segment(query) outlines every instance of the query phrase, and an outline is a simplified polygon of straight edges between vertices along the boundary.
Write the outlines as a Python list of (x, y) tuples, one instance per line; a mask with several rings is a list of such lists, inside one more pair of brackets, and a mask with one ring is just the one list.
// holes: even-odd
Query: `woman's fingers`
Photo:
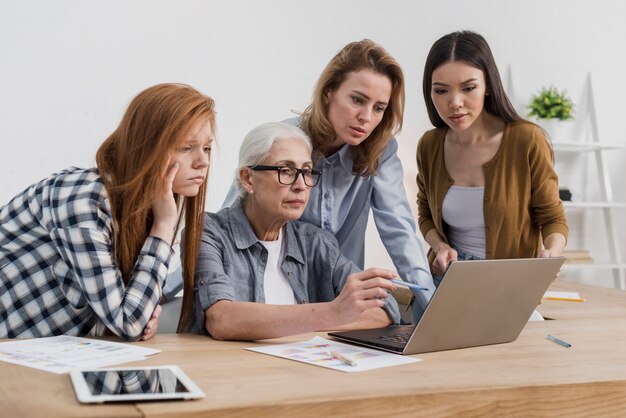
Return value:
[(433, 272), (437, 275), (442, 276), (446, 271), (448, 266), (452, 261), (456, 261), (458, 256), (456, 251), (451, 248), (447, 248), (438, 252), (436, 257), (433, 263)]
[(155, 309), (155, 311), (153, 313), (152, 318), (158, 319), (159, 318), (161, 313), (162, 313), (162, 307), (159, 303)]
[(386, 299), (388, 295), (387, 291), (386, 291), (381, 287), (373, 287), (371, 288), (362, 290), (358, 295), (358, 299), (362, 300), (377, 299)]
[(375, 277), (381, 277), (387, 279), (397, 278), (397, 273), (392, 270), (380, 268), (370, 268), (360, 272), (350, 275), (359, 280), (366, 280)]
[(142, 340), (146, 341), (153, 337), (156, 333), (158, 328), (158, 325), (157, 325), (148, 332), (146, 333), (142, 336)]
[(173, 184), (179, 168), (179, 163), (175, 161), (171, 164), (172, 158), (170, 154), (167, 160), (167, 164), (164, 168), (164, 181), (155, 189), (151, 208), (154, 216), (154, 221), (150, 235), (156, 236), (168, 242), (172, 242), (173, 234), (177, 224), (178, 214), (178, 208), (173, 193)]
[(170, 166), (166, 176), (166, 183), (167, 188), (171, 193), (173, 183), (174, 181), (179, 168), (179, 164), (177, 160)]
[(158, 327), (158, 321), (154, 321), (156, 322), (150, 323), (148, 324), (144, 330), (143, 337), (142, 335), (142, 340), (147, 340), (151, 338), (156, 334)]
[(157, 305), (148, 323), (144, 329), (144, 332), (142, 338), (143, 340), (147, 340), (151, 338), (156, 334), (158, 327), (158, 320), (162, 312), (162, 308), (161, 305)]
[(552, 256), (551, 251), (546, 249), (543, 249), (539, 252), (538, 257), (539, 258), (548, 258)]

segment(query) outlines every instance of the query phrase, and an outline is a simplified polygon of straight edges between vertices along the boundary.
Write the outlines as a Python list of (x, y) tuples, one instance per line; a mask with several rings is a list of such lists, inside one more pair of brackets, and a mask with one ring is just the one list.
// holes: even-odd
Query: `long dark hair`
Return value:
[(462, 61), (474, 67), (483, 71), (485, 78), (487, 91), (490, 93), (485, 97), (484, 108), (487, 112), (504, 120), (506, 123), (523, 120), (513, 107), (505, 92), (492, 52), (486, 40), (479, 34), (469, 31), (457, 31), (444, 36), (436, 41), (431, 48), (426, 60), (423, 78), (423, 93), (430, 121), (435, 127), (440, 128), (448, 126), (439, 115), (431, 98), (433, 72), (440, 66), (449, 62)]

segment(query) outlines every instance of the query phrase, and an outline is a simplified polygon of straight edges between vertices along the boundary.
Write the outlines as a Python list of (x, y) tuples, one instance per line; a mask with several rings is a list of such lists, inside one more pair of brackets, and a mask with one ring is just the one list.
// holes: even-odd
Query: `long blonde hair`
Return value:
[(335, 137), (335, 132), (328, 118), (328, 104), (324, 101), (327, 94), (338, 89), (344, 81), (350, 72), (356, 72), (363, 69), (369, 69), (388, 77), (392, 85), (392, 90), (388, 105), (381, 121), (366, 140), (356, 146), (351, 147), (353, 158), (353, 174), (363, 176), (375, 175), (382, 155), (390, 139), (401, 130), (405, 103), (404, 80), (402, 69), (395, 59), (384, 49), (369, 39), (365, 39), (360, 41), (349, 43), (333, 57), (321, 74), (314, 91), (312, 103), (303, 111), (301, 127), (312, 139), (314, 151), (323, 154), (330, 149)]
[[(109, 197), (116, 228), (113, 245), (115, 257), (123, 276), (124, 284), (128, 283), (141, 249), (152, 227), (153, 217), (151, 206), (155, 194), (162, 186), (165, 179), (165, 169), (170, 153), (198, 123), (207, 121), (211, 126), (211, 130), (215, 133), (215, 119), (214, 100), (191, 87), (183, 84), (159, 84), (143, 91), (132, 100), (118, 127), (104, 142), (97, 151), (96, 162)], [(207, 181), (206, 179), (195, 197), (174, 196), (179, 208), (184, 205), (176, 229), (176, 233), (184, 215), (185, 221), (183, 243), (185, 250), (182, 261), (184, 290), (183, 304), (177, 332), (182, 332), (191, 315), (195, 269), (202, 231)]]

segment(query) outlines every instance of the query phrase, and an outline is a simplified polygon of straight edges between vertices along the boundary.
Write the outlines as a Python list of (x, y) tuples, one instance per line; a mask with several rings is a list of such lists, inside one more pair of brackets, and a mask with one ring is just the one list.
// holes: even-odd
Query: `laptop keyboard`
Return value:
[(413, 331), (413, 327), (401, 327), (396, 334), (375, 336), (373, 338), (380, 341), (396, 344), (406, 344), (411, 336)]

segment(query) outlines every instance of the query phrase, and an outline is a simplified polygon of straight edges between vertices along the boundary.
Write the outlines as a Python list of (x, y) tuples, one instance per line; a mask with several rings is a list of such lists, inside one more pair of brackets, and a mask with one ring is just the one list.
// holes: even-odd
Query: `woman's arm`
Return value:
[[(325, 248), (317, 253), (325, 260), (320, 265), (332, 265), (332, 281), (334, 293), (339, 297), (348, 282), (350, 275), (359, 271), (358, 267), (341, 252), (334, 236), (328, 234), (330, 242), (326, 242), (321, 245)], [(396, 323), (400, 323), (401, 317), (397, 301), (392, 296), (388, 296), (385, 300), (383, 307), (379, 308), (377, 307), (365, 311), (354, 321), (334, 328), (334, 330), (343, 330), (362, 329), (381, 328)], [(396, 278), (397, 274), (392, 271), (386, 271), (391, 274), (391, 278)]]
[(168, 265), (173, 253), (169, 244), (156, 237), (148, 237), (141, 248), (131, 276), (125, 285), (114, 255), (111, 234), (94, 227), (74, 227), (55, 231), (60, 253), (70, 270), (69, 274), (76, 278), (76, 282), (94, 313), (107, 328), (124, 339), (133, 341), (139, 339), (155, 310), (161, 297), (161, 286), (167, 274)]
[(440, 276), (444, 274), (450, 262), (457, 260), (457, 251), (452, 248), (441, 236), (436, 229), (432, 229), (425, 235), (425, 240), (436, 255), (432, 265), (433, 273)]
[[(393, 324), (394, 321), (390, 318), (387, 312), (382, 308), (373, 308), (363, 312), (357, 320), (348, 324), (342, 325), (334, 328), (332, 331), (342, 331), (366, 329), (382, 328)], [(331, 331), (331, 329), (324, 329), (323, 331)]]
[(566, 244), (569, 231), (564, 209), (558, 190), (558, 177), (553, 166), (553, 152), (547, 139), (540, 128), (536, 127), (533, 130), (534, 140), (530, 149), (529, 160), (531, 176), (531, 202), (533, 221), (540, 227), (545, 249), (539, 253), (539, 257), (556, 256), (561, 256)]
[[(432, 269), (433, 273), (440, 276), (444, 274), (450, 262), (457, 260), (457, 252), (447, 243), (446, 239), (442, 236), (442, 232), (438, 231), (432, 215), (431, 208), (433, 192), (429, 190), (427, 184), (432, 184), (425, 176), (430, 175), (433, 156), (427, 149), (432, 146), (433, 137), (426, 134), (419, 141), (416, 154), (416, 158), (418, 169), (418, 174), (416, 179), (418, 188), (417, 198), (419, 227), (426, 241), (435, 255), (435, 258), (432, 263)], [(439, 142), (442, 138), (434, 138)]]
[(388, 316), (381, 309), (388, 294), (386, 290), (391, 290), (395, 287), (389, 279), (396, 275), (392, 272), (380, 269), (371, 269), (352, 274), (348, 277), (340, 294), (331, 302), (291, 305), (275, 305), (225, 300), (218, 301), (205, 311), (205, 327), (212, 337), (219, 340), (255, 340), (275, 338), (307, 332), (338, 329), (348, 324), (379, 326), (387, 325), (390, 321), (381, 321), (380, 313), (370, 312), (379, 309), (382, 314)]
[(403, 182), (403, 171), (401, 162), (397, 154), (397, 141), (392, 138), (384, 153), (376, 176), (372, 177), (373, 190), (371, 203), (373, 215), (380, 237), (401, 277), (405, 280), (420, 285), (430, 290), (422, 293), (423, 299), (419, 302), (424, 305), (430, 298), (434, 290), (434, 286), (423, 245), (417, 236), (414, 218), (411, 212)]
[(418, 143), (416, 154), (416, 159), (418, 172), (416, 177), (416, 181), (418, 189), (417, 197), (418, 223), (420, 231), (427, 242), (432, 248), (432, 244), (426, 239), (427, 235), (431, 233), (432, 229), (436, 231), (436, 226), (432, 216), (430, 205), (429, 196), (430, 195), (426, 185), (427, 181), (425, 174), (426, 169), (422, 161), (424, 157), (425, 152), (423, 151), (425, 136), (423, 136)]
[[(100, 322), (115, 334), (127, 340), (136, 340), (141, 337), (148, 338), (153, 335), (158, 325), (158, 315), (157, 308), (161, 295), (161, 289), (173, 251), (170, 245), (176, 223), (176, 206), (170, 189), (178, 167), (168, 167), (164, 187), (155, 198), (153, 209), (155, 219), (153, 229), (141, 248), (130, 277), (125, 284), (115, 256), (113, 245), (113, 224), (110, 214), (104, 210), (101, 203), (79, 197), (67, 202), (63, 212), (73, 215), (59, 220), (58, 227), (50, 233), (58, 243), (57, 247), (61, 256), (65, 261), (88, 303)], [(150, 329), (145, 329), (150, 320)]]
[(544, 238), (544, 249), (539, 253), (539, 257), (555, 257), (562, 256), (566, 244), (566, 240), (565, 236), (559, 233), (553, 233)]

